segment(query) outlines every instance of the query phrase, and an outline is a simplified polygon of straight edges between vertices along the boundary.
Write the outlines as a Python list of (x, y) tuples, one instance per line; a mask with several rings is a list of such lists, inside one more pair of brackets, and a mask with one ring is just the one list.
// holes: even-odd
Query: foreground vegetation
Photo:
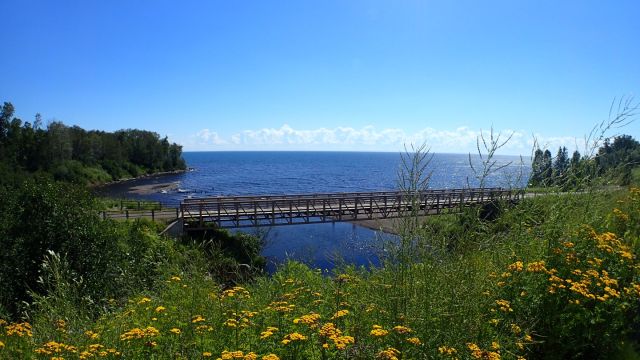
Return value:
[[(179, 241), (158, 235), (158, 225), (148, 221), (116, 221), (99, 219), (99, 211), (109, 207), (155, 209), (155, 205), (95, 199), (84, 187), (70, 184), (108, 180), (102, 172), (113, 178), (181, 167), (178, 146), (167, 152), (166, 139), (160, 142), (160, 153), (143, 151), (158, 146), (158, 137), (131, 130), (113, 134), (85, 132), (55, 122), (45, 131), (12, 118), (13, 108), (5, 102), (0, 119), (0, 170), (7, 175), (0, 179), (0, 323), (0, 359), (79, 359), (102, 358), (149, 359), (424, 359), (495, 359), (638, 358), (640, 316), (640, 187), (601, 187), (605, 184), (639, 184), (640, 170), (634, 167), (640, 145), (628, 136), (604, 145), (595, 157), (588, 156), (568, 165), (566, 151), (561, 148), (552, 169), (550, 154), (538, 152), (533, 164), (532, 182), (546, 195), (526, 198), (518, 203), (495, 203), (486, 208), (468, 208), (464, 213), (428, 218), (424, 223), (410, 212), (401, 222), (399, 239), (385, 243), (381, 266), (370, 268), (343, 267), (330, 272), (294, 262), (285, 263), (273, 276), (263, 276), (260, 239), (213, 230)], [(89, 158), (85, 161), (68, 152), (67, 135), (77, 132), (102, 141), (121, 139), (133, 152), (106, 151), (107, 157), (122, 156), (111, 172), (109, 158)], [(422, 164), (430, 158), (419, 148), (411, 158), (404, 158), (399, 187), (410, 194), (425, 187), (429, 179)], [(491, 133), (482, 167), (473, 169), (481, 186), (494, 169), (493, 153), (504, 144)], [(70, 178), (62, 169), (75, 162), (82, 165)], [(45, 165), (42, 149), (58, 151)], [(33, 135), (41, 140), (21, 142)], [(80, 151), (78, 157), (97, 153)], [(138, 162), (140, 155), (151, 162)]]
[[(0, 321), (0, 355), (6, 358), (83, 359), (98, 357), (137, 359), (160, 358), (281, 359), (308, 359), (527, 358), (608, 358), (634, 352), (640, 289), (637, 254), (640, 231), (640, 188), (610, 193), (598, 192), (530, 198), (514, 207), (503, 207), (501, 216), (492, 222), (479, 221), (474, 210), (460, 216), (434, 218), (398, 244), (388, 244), (392, 250), (382, 267), (370, 269), (344, 268), (328, 274), (299, 263), (288, 262), (271, 277), (259, 277), (243, 284), (221, 283), (202, 252), (158, 237), (142, 223), (134, 225), (153, 245), (131, 259), (131, 271), (109, 279), (116, 286), (127, 283), (138, 266), (148, 282), (131, 280), (140, 286), (125, 293), (110, 292), (114, 297), (91, 303), (86, 298), (100, 300), (79, 289), (88, 289), (90, 281), (72, 276), (72, 256), (49, 252), (38, 274), (48, 291), (34, 296), (31, 306), (20, 315)], [(101, 311), (94, 312), (96, 303), (101, 303)]]

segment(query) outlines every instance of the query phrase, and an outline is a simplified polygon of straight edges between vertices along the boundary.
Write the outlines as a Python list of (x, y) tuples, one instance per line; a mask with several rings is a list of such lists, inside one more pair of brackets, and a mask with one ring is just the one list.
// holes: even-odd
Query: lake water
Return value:
[[(193, 171), (181, 174), (169, 175), (154, 179), (142, 179), (109, 187), (107, 193), (114, 196), (161, 201), (166, 204), (177, 205), (182, 199), (208, 196), (227, 195), (297, 194), (323, 192), (347, 192), (389, 190), (397, 189), (397, 181), (401, 163), (401, 153), (335, 152), (185, 152), (184, 157), (188, 165)], [(393, 240), (392, 236), (348, 223), (295, 225), (241, 230), (264, 236), (266, 243), (263, 253), (270, 261), (270, 268), (287, 258), (301, 260), (314, 267), (329, 268), (342, 261), (359, 265), (377, 264), (384, 240)], [(478, 186), (466, 154), (435, 154), (428, 168), (432, 175), (428, 187), (436, 189)], [(489, 178), (485, 186), (519, 187), (525, 185), (530, 169), (530, 163), (520, 164), (520, 157), (497, 156), (496, 167), (512, 163)], [(137, 195), (126, 192), (130, 187), (151, 182), (178, 182), (178, 189), (162, 193), (158, 192), (146, 195)], [(474, 164), (479, 168), (480, 158), (472, 157)]]

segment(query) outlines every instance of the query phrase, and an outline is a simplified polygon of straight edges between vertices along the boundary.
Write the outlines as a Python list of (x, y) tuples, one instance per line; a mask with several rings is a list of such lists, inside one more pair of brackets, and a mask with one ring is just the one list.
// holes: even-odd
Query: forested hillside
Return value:
[(88, 131), (77, 126), (69, 126), (57, 121), (50, 122), (44, 127), (41, 115), (36, 114), (33, 124), (14, 116), (15, 110), (11, 103), (4, 102), (0, 114), (0, 173), (4, 174), (2, 181), (6, 181), (9, 175), (43, 173), (52, 175), (55, 179), (77, 183), (100, 183), (152, 173), (185, 169), (185, 163), (182, 157), (182, 147), (174, 143), (170, 143), (166, 137), (162, 138), (155, 132), (131, 129), (109, 132), (94, 130)]
[(566, 147), (560, 147), (554, 158), (549, 149), (536, 149), (532, 162), (532, 172), (529, 182), (530, 186), (547, 186), (578, 187), (596, 181), (620, 185), (629, 185), (632, 181), (634, 169), (640, 165), (640, 143), (629, 135), (622, 135), (611, 138), (603, 139), (602, 145), (597, 150), (595, 156), (589, 157), (581, 155), (579, 151), (575, 150), (570, 158)]

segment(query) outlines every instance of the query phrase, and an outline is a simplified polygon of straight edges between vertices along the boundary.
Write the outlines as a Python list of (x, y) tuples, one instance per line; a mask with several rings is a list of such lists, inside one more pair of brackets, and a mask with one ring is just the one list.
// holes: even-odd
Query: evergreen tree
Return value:
[(570, 167), (573, 168), (577, 168), (581, 160), (581, 156), (578, 150), (575, 150), (572, 156), (570, 163)]
[(557, 155), (553, 164), (553, 176), (555, 180), (560, 181), (564, 177), (569, 166), (568, 152), (565, 146), (559, 148)]
[(541, 175), (541, 180), (542, 184), (548, 185), (552, 179), (552, 157), (551, 152), (547, 149), (546, 149), (543, 154), (542, 158)]
[(543, 151), (539, 148), (534, 152), (534, 157), (532, 161), (532, 170), (530, 180), (530, 184), (533, 186), (537, 186), (541, 184), (542, 178), (542, 165)]

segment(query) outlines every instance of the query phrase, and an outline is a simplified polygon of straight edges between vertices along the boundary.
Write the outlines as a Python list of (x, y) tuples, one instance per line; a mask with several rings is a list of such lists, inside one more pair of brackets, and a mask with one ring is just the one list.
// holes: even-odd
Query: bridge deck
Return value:
[(187, 231), (208, 229), (212, 225), (223, 228), (298, 224), (400, 217), (409, 213), (420, 215), (432, 215), (475, 204), (479, 204), (497, 200), (509, 200), (518, 199), (521, 195), (521, 191), (496, 188), (485, 188), (483, 189), (465, 189), (431, 190), (410, 194), (397, 191), (285, 195), (215, 197), (184, 200), (180, 206), (180, 215)]

